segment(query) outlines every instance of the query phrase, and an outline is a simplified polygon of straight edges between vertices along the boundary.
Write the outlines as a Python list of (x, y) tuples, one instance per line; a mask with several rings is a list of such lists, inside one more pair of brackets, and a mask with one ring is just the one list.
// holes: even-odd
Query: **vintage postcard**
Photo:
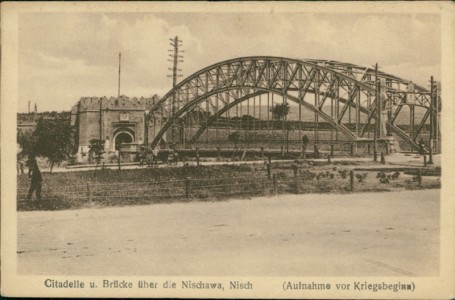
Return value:
[(1, 4), (1, 296), (93, 297), (292, 298), (446, 299), (455, 297), (454, 223), (455, 219), (453, 139), (454, 122), (455, 6), (449, 2), (229, 2), (225, 3), (197, 2), (23, 2)]

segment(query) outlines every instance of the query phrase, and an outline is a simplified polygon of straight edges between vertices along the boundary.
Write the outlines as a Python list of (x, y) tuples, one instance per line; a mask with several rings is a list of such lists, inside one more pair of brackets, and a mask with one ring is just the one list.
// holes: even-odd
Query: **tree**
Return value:
[(33, 152), (34, 145), (36, 144), (36, 140), (34, 136), (33, 137), (33, 132), (27, 131), (22, 133), (22, 132), (18, 133), (17, 138), (17, 142), (20, 146), (21, 150), (18, 154), (18, 159), (22, 159), (29, 155), (29, 154)]
[(285, 138), (286, 146), (287, 151), (289, 148), (289, 132), (291, 129), (291, 127), (289, 123), (285, 123), (286, 116), (288, 115), (290, 108), (288, 103), (281, 103), (275, 105), (270, 108), (270, 110), (272, 113), (272, 118), (278, 120), (283, 120), (282, 125), (283, 132), (285, 135), (284, 140)]
[(230, 134), (229, 133), (228, 140), (234, 143), (235, 149), (237, 148), (237, 145), (240, 139), (240, 132), (238, 131), (236, 131), (234, 132)]
[(90, 142), (89, 149), (89, 156), (94, 158), (96, 162), (95, 173), (96, 173), (97, 168), (103, 157), (104, 152), (105, 154), (104, 147), (104, 141), (99, 139), (93, 139), (88, 142)]
[(36, 128), (31, 136), (25, 136), (18, 137), (18, 142), (23, 149), (21, 153), (24, 155), (45, 157), (51, 164), (50, 172), (52, 170), (55, 163), (59, 164), (70, 157), (72, 146), (72, 142), (71, 138), (72, 130), (70, 123), (70, 114), (67, 112), (63, 113), (55, 113), (49, 116), (42, 117), (38, 120)]
[(273, 119), (280, 120), (284, 119), (288, 114), (290, 108), (288, 103), (280, 103), (282, 104), (277, 104), (271, 107), (270, 110), (272, 113), (272, 115)]

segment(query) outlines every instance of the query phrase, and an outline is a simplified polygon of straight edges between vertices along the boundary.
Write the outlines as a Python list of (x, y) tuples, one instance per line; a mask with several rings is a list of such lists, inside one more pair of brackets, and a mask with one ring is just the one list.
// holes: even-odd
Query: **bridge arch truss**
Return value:
[[(168, 131), (173, 132), (177, 126), (186, 126), (193, 120), (199, 128), (191, 137), (187, 138), (187, 142), (195, 142), (211, 125), (215, 124), (224, 115), (230, 119), (233, 108), (237, 113), (237, 117), (242, 117), (242, 103), (248, 102), (247, 110), (250, 109), (249, 100), (254, 99), (253, 110), (257, 107), (255, 99), (259, 98), (259, 109), (261, 109), (261, 97), (267, 96), (267, 105), (270, 105), (270, 97), (278, 97), (284, 104), (289, 102), (299, 107), (299, 118), (302, 108), (310, 111), (316, 124), (321, 120), (329, 124), (331, 128), (345, 135), (349, 141), (358, 141), (365, 140), (365, 134), (379, 116), (384, 115), (387, 131), (394, 133), (414, 148), (418, 148), (416, 140), (431, 115), (438, 120), (441, 103), (436, 86), (433, 93), (428, 89), (392, 75), (367, 67), (327, 60), (303, 60), (280, 57), (266, 57), (262, 56), (237, 58), (221, 62), (207, 67), (193, 74), (182, 81), (155, 104), (150, 111), (149, 118), (159, 111), (165, 112), (164, 122), (150, 144), (155, 147)], [(408, 133), (394, 123), (404, 106), (409, 106), (410, 120)], [(412, 117), (416, 108), (424, 111), (419, 123)], [(378, 107), (382, 107), (382, 114), (377, 113)], [(351, 123), (351, 109), (355, 114)], [(205, 121), (199, 122), (201, 113)]]

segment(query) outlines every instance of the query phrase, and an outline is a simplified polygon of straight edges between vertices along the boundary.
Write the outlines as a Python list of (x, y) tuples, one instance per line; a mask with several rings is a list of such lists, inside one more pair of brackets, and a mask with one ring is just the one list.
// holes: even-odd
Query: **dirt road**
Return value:
[(161, 275), (304, 276), (361, 276), (365, 275), (384, 276), (437, 275), (439, 267), (439, 190), (425, 190), (382, 193), (366, 193), (335, 195), (288, 195), (268, 198), (264, 197), (247, 200), (232, 200), (224, 202), (201, 202), (162, 204), (143, 206), (47, 212), (18, 212), (18, 273), (24, 274), (69, 275)]

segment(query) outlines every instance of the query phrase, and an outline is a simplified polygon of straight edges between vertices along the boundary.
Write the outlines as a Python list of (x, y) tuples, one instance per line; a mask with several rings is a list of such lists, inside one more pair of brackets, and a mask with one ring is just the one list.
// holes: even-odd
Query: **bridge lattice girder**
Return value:
[[(278, 57), (245, 57), (225, 61), (207, 67), (186, 78), (171, 90), (152, 107), (149, 117), (159, 110), (169, 112), (168, 120), (155, 137), (151, 144), (155, 146), (165, 133), (177, 119), (194, 110), (202, 110), (208, 112), (212, 115), (207, 125), (223, 113), (238, 104), (252, 97), (267, 93), (277, 94), (288, 100), (295, 102), (312, 111), (354, 141), (361, 139), (367, 126), (376, 115), (376, 80), (382, 81), (381, 94), (379, 98), (384, 107), (395, 108), (392, 112), (388, 128), (410, 143), (413, 147), (418, 147), (413, 138), (406, 134), (393, 123), (401, 109), (403, 105), (421, 106), (429, 111), (431, 100), (429, 90), (414, 84), (413, 97), (413, 102), (409, 103), (407, 98), (411, 82), (383, 72), (376, 73), (374, 69), (339, 62), (318, 60), (301, 60)], [(360, 119), (360, 113), (367, 115), (367, 124), (353, 132), (346, 127), (342, 122), (344, 116), (349, 107), (356, 109), (356, 120)], [(336, 109), (329, 114), (324, 112), (324, 104), (328, 98), (336, 102)], [(199, 136), (205, 128), (203, 125), (195, 135)], [(426, 117), (420, 125), (418, 131), (422, 130)], [(429, 113), (424, 115), (428, 117)]]

